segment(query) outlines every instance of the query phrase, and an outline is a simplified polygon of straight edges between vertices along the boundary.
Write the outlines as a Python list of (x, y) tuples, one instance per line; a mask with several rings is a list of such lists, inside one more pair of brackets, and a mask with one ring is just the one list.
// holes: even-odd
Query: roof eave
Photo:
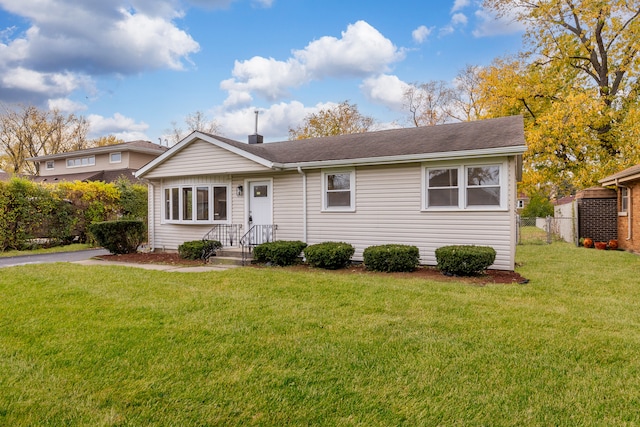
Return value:
[(631, 181), (640, 180), (640, 172), (637, 172), (626, 176), (622, 176), (614, 177), (616, 176), (608, 177), (598, 181), (602, 186), (612, 186)]
[(340, 167), (353, 166), (410, 163), (439, 160), (454, 160), (464, 158), (478, 158), (517, 155), (523, 154), (528, 148), (524, 145), (517, 146), (448, 152), (424, 153), (405, 155), (364, 158), (344, 159), (304, 162), (296, 162), (290, 163), (274, 164), (273, 167), (284, 169), (295, 169), (299, 168), (310, 169), (324, 167)]
[(189, 145), (194, 141), (198, 139), (204, 141), (255, 162), (268, 168), (275, 168), (274, 163), (268, 160), (226, 143), (206, 134), (197, 131), (192, 133), (173, 147), (137, 171), (135, 175), (136, 178), (143, 178), (145, 174), (149, 172), (164, 162), (167, 158), (171, 157)]
[(30, 157), (25, 159), (27, 161), (34, 161), (38, 162), (50, 160), (54, 160), (80, 156), (90, 154), (99, 154), (113, 152), (133, 152), (147, 154), (161, 154), (167, 151), (162, 151), (153, 149), (137, 147), (120, 147), (114, 150), (114, 146), (105, 146), (103, 147), (99, 147), (69, 152), (52, 154), (43, 156)]

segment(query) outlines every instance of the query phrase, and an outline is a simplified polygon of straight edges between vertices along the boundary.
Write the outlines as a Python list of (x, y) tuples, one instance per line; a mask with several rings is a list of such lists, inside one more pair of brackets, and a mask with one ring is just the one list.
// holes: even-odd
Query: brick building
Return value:
[(616, 194), (617, 227), (619, 248), (640, 253), (640, 165), (637, 165), (607, 177), (599, 181), (603, 186), (613, 188)]

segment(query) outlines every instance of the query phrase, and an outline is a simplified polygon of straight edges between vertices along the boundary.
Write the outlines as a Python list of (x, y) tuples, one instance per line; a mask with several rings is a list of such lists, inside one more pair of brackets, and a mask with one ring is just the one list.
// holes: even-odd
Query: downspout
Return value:
[(616, 179), (616, 187), (623, 188), (627, 189), (627, 195), (628, 199), (627, 204), (627, 216), (628, 230), (628, 234), (626, 240), (628, 241), (632, 239), (632, 194), (631, 190), (628, 186), (622, 185), (618, 183), (618, 179)]
[(303, 178), (303, 242), (307, 243), (307, 176), (302, 170), (300, 166), (298, 166), (297, 170), (299, 174), (301, 174)]

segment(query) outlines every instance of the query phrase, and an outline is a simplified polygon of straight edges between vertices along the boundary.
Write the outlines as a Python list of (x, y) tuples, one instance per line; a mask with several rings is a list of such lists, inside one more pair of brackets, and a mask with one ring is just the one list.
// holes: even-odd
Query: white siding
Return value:
[[(163, 210), (163, 205), (162, 203), (164, 186), (186, 184), (184, 185), (207, 184), (227, 184), (232, 182), (232, 178), (226, 175), (209, 175), (211, 176), (179, 177), (152, 181), (154, 188), (154, 194), (153, 199), (155, 212), (153, 223), (149, 228), (153, 235), (149, 237), (152, 242), (148, 242), (156, 249), (166, 251), (177, 251), (179, 245), (186, 241), (199, 240), (214, 226), (211, 224), (168, 224), (162, 222)], [(235, 187), (232, 187), (229, 198), (232, 213), (234, 212), (236, 204), (241, 204), (235, 196)], [(149, 217), (151, 222), (152, 215), (150, 211)]]
[(356, 168), (356, 212), (321, 212), (322, 191), (320, 170), (308, 174), (308, 243), (312, 244), (330, 240), (347, 241), (356, 247), (354, 259), (361, 260), (363, 249), (372, 245), (395, 243), (414, 245), (419, 248), (423, 264), (436, 265), (435, 250), (443, 245), (462, 244), (489, 245), (496, 249), (497, 255), (493, 268), (513, 270), (512, 230), (513, 211), (421, 211), (421, 180), (422, 168), (420, 164), (383, 167), (366, 167)]
[(184, 176), (185, 174), (194, 175), (217, 173), (227, 173), (261, 171), (268, 171), (269, 169), (259, 164), (204, 141), (197, 140), (192, 143), (147, 173), (144, 178), (150, 179), (168, 177)]
[[(515, 260), (515, 189), (513, 185), (515, 162), (509, 161), (506, 181), (510, 183), (507, 209), (499, 211), (422, 211), (422, 181), (423, 165), (417, 163), (404, 165), (356, 167), (356, 212), (322, 212), (322, 174), (320, 170), (305, 171), (307, 179), (307, 243), (312, 244), (331, 240), (349, 242), (357, 248), (354, 259), (361, 260), (363, 250), (369, 246), (388, 243), (412, 244), (419, 248), (423, 264), (436, 265), (435, 250), (443, 245), (462, 244), (488, 245), (496, 249), (497, 255), (493, 268), (513, 270)], [(248, 179), (254, 180), (273, 179), (273, 222), (278, 225), (277, 238), (281, 240), (304, 240), (304, 201), (303, 175), (296, 172), (274, 172), (267, 174), (252, 175), (240, 174), (173, 178), (155, 181), (155, 245), (156, 249), (175, 250), (183, 241), (200, 239), (212, 226), (161, 224), (162, 206), (162, 184), (231, 183), (230, 199), (232, 223), (245, 225), (247, 188)], [(239, 185), (244, 186), (244, 194), (241, 198), (235, 194)]]
[(278, 227), (276, 236), (278, 240), (303, 240), (303, 224), (304, 220), (303, 205), (303, 176), (295, 172), (290, 172), (274, 176), (273, 183), (273, 214), (274, 222)]

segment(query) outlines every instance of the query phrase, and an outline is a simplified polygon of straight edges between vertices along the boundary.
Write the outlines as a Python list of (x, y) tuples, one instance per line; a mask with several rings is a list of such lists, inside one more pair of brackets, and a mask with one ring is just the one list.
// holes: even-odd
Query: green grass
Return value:
[(59, 246), (48, 248), (23, 251), (15, 250), (0, 251), (0, 257), (7, 257), (38, 254), (55, 253), (65, 252), (86, 250), (95, 248), (95, 245), (83, 244), (71, 244), (69, 245)]
[(485, 286), (327, 272), (292, 272), (285, 269), (241, 269), (207, 273), (169, 273), (114, 266), (90, 267), (71, 264), (37, 265), (0, 269), (0, 426), (99, 426), (304, 425), (359, 426), (480, 425), (505, 426), (572, 425), (640, 425), (640, 258), (624, 252), (596, 251), (558, 243), (546, 246), (518, 246), (518, 271), (531, 281), (526, 285), (499, 285)]

